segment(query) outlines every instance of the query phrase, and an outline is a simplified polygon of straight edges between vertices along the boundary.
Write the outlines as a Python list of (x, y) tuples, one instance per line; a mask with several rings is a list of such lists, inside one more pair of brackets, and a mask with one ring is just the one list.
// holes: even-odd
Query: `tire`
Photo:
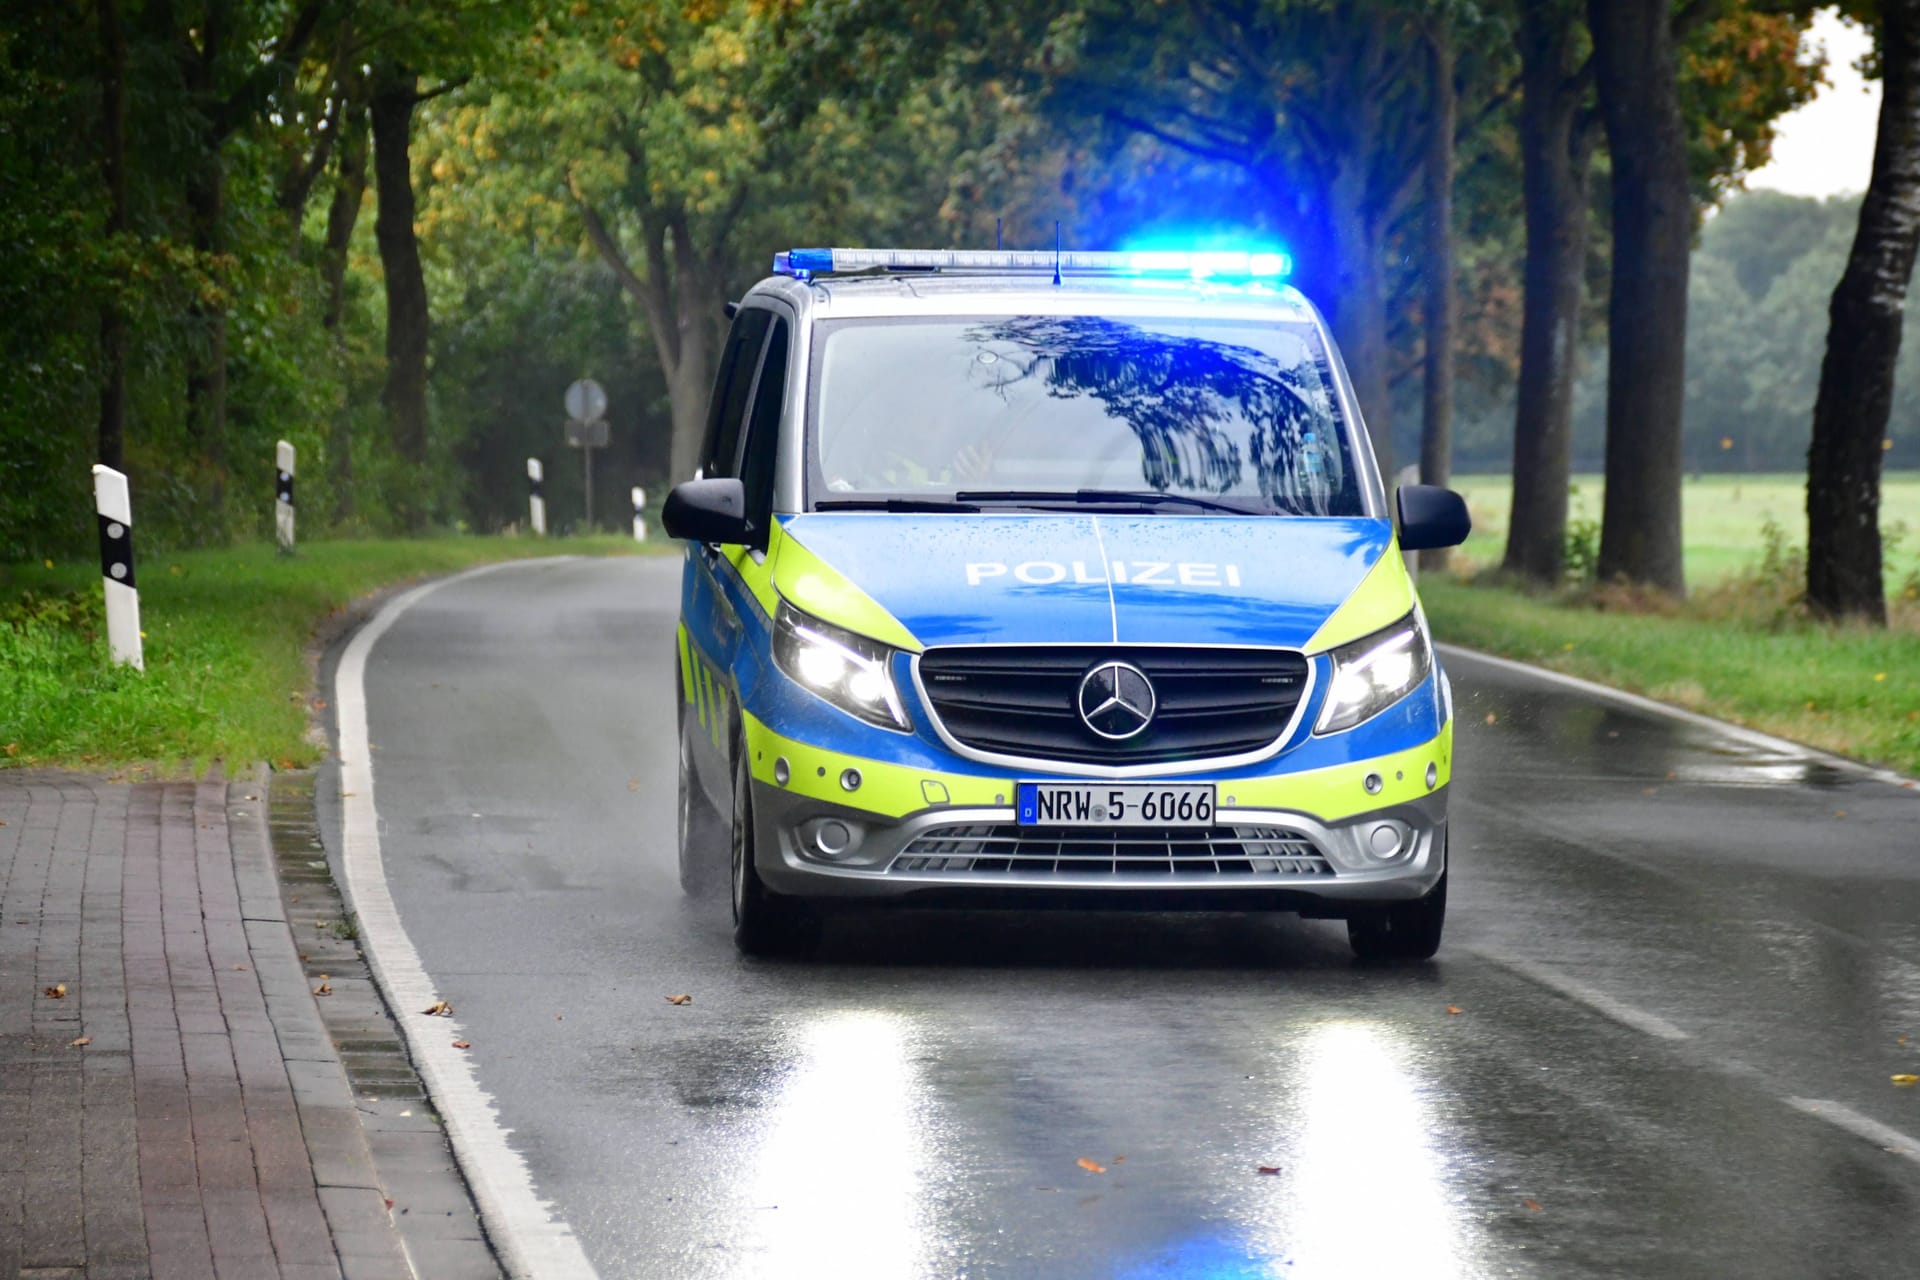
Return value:
[(1356, 910), (1348, 917), (1349, 944), (1358, 958), (1368, 961), (1420, 961), (1432, 958), (1439, 948), (1445, 920), (1448, 872), (1443, 871), (1440, 880), (1426, 896), (1414, 901)]
[(730, 896), (733, 912), (735, 946), (741, 953), (751, 956), (787, 955), (811, 951), (820, 939), (820, 918), (807, 904), (767, 890), (755, 867), (756, 839), (752, 801), (751, 774), (745, 743), (735, 740), (730, 851)]
[(678, 786), (677, 809), (679, 879), (683, 892), (692, 897), (718, 897), (724, 887), (723, 861), (728, 833), (721, 815), (715, 812), (694, 772), (689, 709), (684, 704), (680, 707), (678, 741)]

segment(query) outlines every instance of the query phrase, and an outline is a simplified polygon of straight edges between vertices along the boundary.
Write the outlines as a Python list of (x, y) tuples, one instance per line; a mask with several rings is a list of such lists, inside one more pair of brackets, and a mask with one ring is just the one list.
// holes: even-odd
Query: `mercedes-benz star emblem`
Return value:
[(1129, 739), (1144, 731), (1152, 720), (1157, 704), (1155, 692), (1148, 678), (1136, 667), (1121, 661), (1109, 661), (1096, 666), (1086, 674), (1079, 687), (1076, 704), (1082, 720), (1097, 736), (1116, 741)]

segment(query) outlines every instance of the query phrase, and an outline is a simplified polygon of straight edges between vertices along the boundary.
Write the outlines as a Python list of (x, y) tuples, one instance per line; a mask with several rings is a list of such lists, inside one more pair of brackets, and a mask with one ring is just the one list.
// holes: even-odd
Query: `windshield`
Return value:
[(859, 500), (1006, 501), (1145, 501), (1177, 511), (1223, 509), (1258, 514), (1357, 516), (1365, 513), (1322, 342), (1312, 326), (1301, 323), (1038, 315), (973, 319), (831, 321), (817, 328), (808, 448), (810, 500), (821, 509), (860, 505)]

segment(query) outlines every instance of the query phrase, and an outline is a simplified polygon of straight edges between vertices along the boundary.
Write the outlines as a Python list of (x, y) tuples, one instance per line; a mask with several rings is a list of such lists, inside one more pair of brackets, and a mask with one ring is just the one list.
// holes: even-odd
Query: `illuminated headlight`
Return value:
[(1423, 621), (1416, 611), (1387, 628), (1330, 652), (1334, 676), (1315, 731), (1326, 734), (1347, 729), (1363, 722), (1391, 706), (1419, 686), (1432, 670), (1431, 646)]
[(787, 676), (836, 707), (877, 726), (903, 731), (910, 729), (888, 669), (895, 650), (810, 616), (783, 601), (778, 610), (773, 647), (775, 662)]

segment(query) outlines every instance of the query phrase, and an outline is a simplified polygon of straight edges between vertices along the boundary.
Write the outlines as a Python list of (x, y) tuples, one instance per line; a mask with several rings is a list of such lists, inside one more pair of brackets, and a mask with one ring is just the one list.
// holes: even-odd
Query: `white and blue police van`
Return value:
[(674, 487), (662, 513), (667, 532), (687, 543), (678, 642), (680, 872), (687, 887), (729, 885), (737, 945), (758, 954), (807, 946), (826, 910), (863, 903), (1277, 910), (1346, 921), (1353, 950), (1366, 959), (1426, 959), (1438, 949), (1446, 908), (1453, 702), (1402, 553), (1461, 543), (1470, 527), (1464, 502), (1445, 488), (1384, 486), (1347, 374), (1321, 315), (1287, 280), (1284, 255), (818, 249), (786, 251), (733, 311), (696, 478)]

